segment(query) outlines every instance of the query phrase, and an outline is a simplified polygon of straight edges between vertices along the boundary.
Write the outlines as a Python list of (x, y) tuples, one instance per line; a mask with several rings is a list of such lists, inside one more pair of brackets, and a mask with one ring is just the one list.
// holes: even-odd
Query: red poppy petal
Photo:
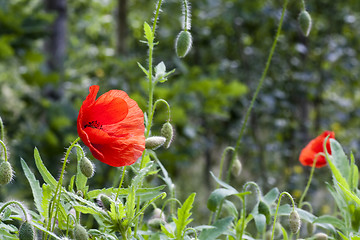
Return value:
[[(326, 131), (314, 139), (308, 144), (310, 144), (313, 146), (311, 147), (314, 152), (322, 152), (324, 151), (324, 147), (323, 146), (325, 138), (330, 135), (331, 136), (327, 139), (334, 138), (334, 133), (330, 131)], [(328, 151), (331, 155), (330, 143), (329, 139), (326, 145)]]

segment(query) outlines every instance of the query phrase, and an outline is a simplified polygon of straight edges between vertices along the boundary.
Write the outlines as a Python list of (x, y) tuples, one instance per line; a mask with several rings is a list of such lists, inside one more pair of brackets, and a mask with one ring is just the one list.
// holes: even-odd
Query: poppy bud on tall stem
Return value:
[(13, 176), (13, 171), (11, 166), (9, 162), (7, 161), (5, 161), (0, 164), (0, 185), (4, 185), (9, 183), (12, 180)]

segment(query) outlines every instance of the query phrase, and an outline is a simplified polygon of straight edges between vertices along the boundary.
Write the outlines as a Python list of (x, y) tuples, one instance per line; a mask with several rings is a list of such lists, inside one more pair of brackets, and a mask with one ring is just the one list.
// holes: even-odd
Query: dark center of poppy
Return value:
[(87, 122), (89, 123), (85, 125), (84, 128), (85, 128), (89, 127), (99, 129), (103, 129), (101, 124), (96, 120), (94, 121)]

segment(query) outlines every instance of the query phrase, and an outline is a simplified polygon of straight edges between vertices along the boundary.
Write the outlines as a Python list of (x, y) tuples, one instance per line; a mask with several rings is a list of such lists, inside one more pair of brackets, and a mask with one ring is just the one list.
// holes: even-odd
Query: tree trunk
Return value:
[(128, 30), (127, 27), (127, 0), (118, 0), (117, 10), (116, 15), (117, 31), (116, 36), (116, 50), (118, 55), (121, 55), (126, 54), (126, 39)]
[(63, 67), (65, 55), (66, 45), (66, 33), (67, 29), (66, 26), (67, 18), (66, 14), (67, 10), (67, 5), (66, 0), (44, 0), (45, 2), (46, 10), (51, 13), (56, 13), (56, 18), (49, 30), (49, 36), (45, 43), (45, 49), (48, 55), (47, 64), (50, 71), (63, 72)]

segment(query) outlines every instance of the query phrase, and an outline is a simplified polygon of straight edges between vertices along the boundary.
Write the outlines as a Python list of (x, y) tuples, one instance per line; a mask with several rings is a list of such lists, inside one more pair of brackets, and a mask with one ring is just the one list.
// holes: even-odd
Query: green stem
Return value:
[(28, 214), (24, 207), (20, 202), (16, 201), (10, 201), (6, 203), (0, 208), (0, 213), (8, 206), (12, 204), (14, 204), (18, 206), (23, 212), (25, 220), (26, 221), (28, 221)]
[[(267, 60), (265, 68), (263, 72), (256, 90), (251, 101), (250, 105), (247, 110), (240, 132), (235, 148), (235, 153), (239, 151), (241, 140), (243, 136), (248, 119), (252, 110), (253, 106), (262, 86), (268, 71), (274, 52), (280, 35), (283, 22), (286, 8), (287, 6), (288, 0), (285, 0), (283, 6), (282, 12), (279, 24), (277, 30), (275, 38)], [(231, 160), (227, 175), (227, 182), (231, 181), (230, 180), (231, 172), (231, 168), (236, 158), (236, 154), (235, 154), (234, 154)]]
[(301, 0), (301, 10), (304, 11), (305, 9), (305, 1), (303, 0)]
[(241, 224), (240, 233), (239, 231), (240, 238), (238, 239), (242, 240), (244, 231), (245, 230), (245, 226), (246, 212), (246, 206), (245, 197), (242, 197), (242, 213), (241, 222), (242, 220)]
[(120, 191), (122, 184), (124, 180), (126, 170), (126, 166), (123, 167), (122, 175), (119, 185), (117, 193), (115, 198), (115, 202), (116, 202), (120, 193)]
[(188, 25), (188, 13), (189, 7), (188, 9), (188, 4), (187, 0), (183, 0), (184, 16), (184, 31), (190, 30), (187, 28), (189, 28)]
[[(225, 160), (226, 155), (228, 151), (232, 151), (236, 150), (232, 147), (228, 146), (229, 147), (226, 147), (222, 154), (220, 165), (219, 176), (218, 175), (219, 180), (223, 180), (221, 179), (222, 177), (223, 167)], [(216, 188), (219, 188), (219, 185), (221, 184), (218, 183)]]
[[(59, 204), (61, 193), (61, 187), (59, 186), (62, 186), (63, 178), (67, 161), (70, 153), (74, 146), (75, 148), (76, 144), (80, 139), (79, 136), (70, 146), (67, 151), (65, 155), (65, 157), (62, 168), (59, 180), (56, 188), (54, 197), (54, 201), (51, 207), (51, 209), (49, 213), (49, 221), (48, 225), (47, 230), (50, 230), (53, 212), (55, 207)], [(55, 220), (53, 226), (54, 229), (55, 224)], [(56, 212), (57, 212), (58, 208), (56, 208)], [(54, 214), (56, 215), (56, 213)]]
[(2, 144), (5, 159), (5, 162), (8, 160), (7, 151), (6, 147), (3, 141), (1, 139), (0, 141), (1, 146)]
[(311, 170), (309, 178), (307, 184), (303, 193), (300, 199), (298, 205), (300, 209), (302, 207), (302, 203), (309, 189), (313, 176), (316, 165), (317, 160), (318, 156), (323, 155), (325, 154), (322, 153), (318, 153), (315, 157)]
[(167, 121), (169, 122), (171, 118), (171, 115), (170, 106), (166, 100), (162, 99), (159, 99), (155, 101), (152, 113), (151, 118), (153, 118), (157, 104), (161, 102), (165, 104), (167, 108), (168, 115), (168, 119)]
[(292, 203), (292, 207), (294, 212), (295, 210), (295, 203), (291, 195), (287, 192), (282, 192), (279, 197), (279, 198), (276, 210), (275, 212), (273, 225), (271, 239), (272, 240), (274, 239), (275, 227), (277, 217), (279, 208), (280, 207), (280, 203), (283, 195), (286, 194), (290, 199)]
[(5, 135), (4, 131), (4, 127), (3, 122), (1, 116), (0, 119), (0, 140), (4, 141), (2, 140), (4, 140), (4, 135)]

